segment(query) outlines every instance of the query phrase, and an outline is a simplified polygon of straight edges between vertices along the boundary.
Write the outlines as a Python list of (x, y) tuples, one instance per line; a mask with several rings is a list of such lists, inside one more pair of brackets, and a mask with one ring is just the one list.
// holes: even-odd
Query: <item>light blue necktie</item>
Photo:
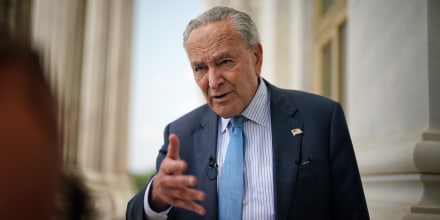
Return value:
[(244, 145), (243, 138), (243, 132), (242, 125), (244, 118), (243, 116), (238, 116), (230, 119), (231, 126), (229, 136), (229, 143), (226, 156), (223, 165), (221, 172), (218, 189), (219, 207), (219, 220), (242, 220), (242, 215), (243, 187), (244, 183), (243, 176), (243, 156), (244, 158), (243, 149)]

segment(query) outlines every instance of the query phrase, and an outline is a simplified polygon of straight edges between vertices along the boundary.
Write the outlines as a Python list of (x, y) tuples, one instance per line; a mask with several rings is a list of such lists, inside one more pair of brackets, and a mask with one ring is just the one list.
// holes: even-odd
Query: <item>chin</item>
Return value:
[(217, 109), (215, 109), (214, 112), (218, 115), (224, 118), (230, 118), (238, 115), (241, 114), (234, 111), (224, 111)]
[(218, 115), (224, 118), (230, 118), (238, 115), (243, 111), (235, 108), (233, 108), (237, 106), (230, 103), (227, 105), (210, 105), (211, 109)]

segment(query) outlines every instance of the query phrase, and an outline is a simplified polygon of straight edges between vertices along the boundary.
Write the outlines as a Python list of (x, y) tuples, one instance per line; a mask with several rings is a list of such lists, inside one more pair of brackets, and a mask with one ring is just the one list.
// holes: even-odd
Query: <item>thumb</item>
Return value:
[(175, 160), (179, 160), (180, 159), (179, 152), (179, 140), (176, 134), (170, 134), (169, 137), (169, 142), (167, 156), (168, 157)]

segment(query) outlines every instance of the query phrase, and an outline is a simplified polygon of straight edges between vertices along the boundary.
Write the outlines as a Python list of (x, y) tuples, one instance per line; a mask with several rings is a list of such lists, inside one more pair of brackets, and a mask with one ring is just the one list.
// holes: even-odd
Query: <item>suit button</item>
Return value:
[(243, 200), (243, 204), (244, 206), (248, 205), (249, 201), (248, 203), (248, 200), (244, 199), (246, 200)]

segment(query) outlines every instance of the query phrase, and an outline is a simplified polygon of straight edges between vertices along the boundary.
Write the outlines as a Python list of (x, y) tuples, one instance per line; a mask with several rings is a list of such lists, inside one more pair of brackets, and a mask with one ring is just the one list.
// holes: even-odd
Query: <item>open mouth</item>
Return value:
[(213, 98), (218, 99), (220, 99), (226, 96), (228, 94), (224, 93), (226, 94), (222, 94), (217, 96), (213, 96)]
[(228, 97), (229, 93), (222, 93), (224, 94), (216, 95), (212, 96), (213, 100), (216, 102), (222, 102), (226, 101), (226, 100)]

